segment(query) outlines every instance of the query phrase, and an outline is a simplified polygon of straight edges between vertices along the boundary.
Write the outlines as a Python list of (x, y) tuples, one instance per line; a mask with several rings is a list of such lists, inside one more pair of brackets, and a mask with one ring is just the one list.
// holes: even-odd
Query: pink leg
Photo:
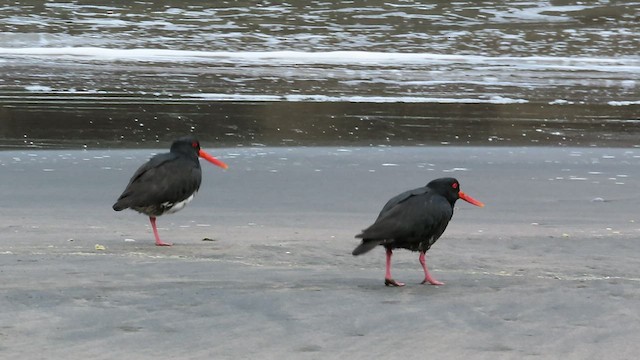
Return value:
[(156, 246), (172, 246), (172, 244), (170, 243), (166, 243), (161, 240), (158, 233), (156, 225), (156, 217), (149, 217), (152, 227), (155, 238), (155, 242)]
[(385, 285), (388, 286), (394, 286), (398, 287), (403, 286), (406, 284), (399, 282), (395, 281), (391, 276), (391, 264), (392, 250), (390, 249), (386, 249), (386, 266), (385, 281)]
[(423, 284), (428, 283), (432, 285), (443, 285), (445, 284), (436, 280), (429, 274), (425, 258), (425, 252), (420, 251), (419, 261), (423, 268), (425, 275), (425, 279), (420, 283)]

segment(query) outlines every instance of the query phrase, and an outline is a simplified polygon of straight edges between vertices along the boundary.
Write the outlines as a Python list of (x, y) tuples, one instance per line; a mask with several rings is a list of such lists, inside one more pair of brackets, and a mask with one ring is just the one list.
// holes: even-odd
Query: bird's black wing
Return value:
[(417, 196), (425, 194), (429, 192), (429, 188), (425, 187), (418, 188), (406, 191), (390, 199), (383, 207), (378, 216), (378, 220), (384, 214), (399, 204), (414, 196)]
[(163, 154), (159, 154), (152, 157), (146, 162), (138, 168), (131, 178), (127, 186), (127, 188), (135, 182), (142, 176), (152, 169), (160, 166), (167, 162), (173, 161), (177, 159), (177, 155), (170, 153), (165, 153)]
[[(152, 158), (135, 172), (125, 190), (114, 205), (114, 209), (118, 208), (141, 207), (159, 204), (166, 202), (173, 203), (185, 200), (194, 192), (198, 190), (201, 182), (201, 170), (194, 162), (178, 161), (180, 157), (169, 153), (158, 155)], [(184, 176), (175, 176), (180, 173)]]
[(453, 209), (451, 205), (444, 197), (423, 191), (424, 192), (412, 195), (410, 191), (391, 199), (380, 214), (375, 223), (355, 237), (370, 240), (405, 239), (423, 239), (430, 235), (437, 239), (444, 231), (453, 213)]

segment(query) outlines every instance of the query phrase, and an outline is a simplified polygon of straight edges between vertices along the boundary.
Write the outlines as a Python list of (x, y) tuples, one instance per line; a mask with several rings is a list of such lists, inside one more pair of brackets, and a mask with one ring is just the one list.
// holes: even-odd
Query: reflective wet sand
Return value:
[(182, 134), (193, 132), (208, 146), (325, 146), (329, 145), (366, 146), (408, 145), (571, 146), (640, 147), (640, 127), (637, 120), (630, 120), (636, 116), (636, 107), (586, 106), (579, 105), (556, 107), (527, 104), (509, 105), (483, 104), (414, 104), (243, 102), (182, 102), (167, 104), (148, 102), (125, 103), (121, 100), (113, 102), (107, 100), (100, 103), (89, 103), (82, 101), (31, 101), (0, 109), (3, 120), (0, 124), (1, 143), (4, 148), (92, 148), (119, 147), (163, 147)]

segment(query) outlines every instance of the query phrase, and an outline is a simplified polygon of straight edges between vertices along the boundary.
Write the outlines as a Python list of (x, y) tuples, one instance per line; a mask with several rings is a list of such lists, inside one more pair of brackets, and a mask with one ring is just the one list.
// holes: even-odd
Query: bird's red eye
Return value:
[(198, 142), (194, 141), (193, 143), (192, 141), (192, 147), (194, 148), (198, 148), (199, 146)]
[(452, 186), (452, 188), (457, 189), (458, 187), (458, 183), (453, 183)]

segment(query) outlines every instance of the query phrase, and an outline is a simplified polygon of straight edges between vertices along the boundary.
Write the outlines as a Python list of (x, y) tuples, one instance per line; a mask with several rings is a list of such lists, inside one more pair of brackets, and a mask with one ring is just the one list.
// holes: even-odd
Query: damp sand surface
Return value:
[[(638, 196), (640, 152), (637, 148), (441, 147), (390, 147), (230, 148), (206, 149), (231, 165), (227, 171), (203, 164), (203, 185), (195, 200), (181, 212), (158, 218), (162, 239), (176, 243), (173, 247), (155, 247), (147, 218), (131, 211), (115, 212), (110, 208), (133, 172), (154, 150), (25, 150), (0, 152), (2, 207), (0, 211), (0, 352), (5, 358), (128, 359), (182, 358), (187, 359), (261, 359), (416, 358), (432, 353), (442, 358), (603, 358), (632, 359), (638, 352), (640, 281)], [(381, 248), (356, 258), (349, 253), (359, 243), (353, 236), (373, 221), (385, 201), (398, 193), (442, 176), (457, 176), (464, 191), (487, 204), (481, 209), (460, 201), (447, 231), (426, 257), (434, 277), (447, 284), (441, 287), (420, 285), (422, 275), (416, 253), (398, 250), (394, 256), (393, 277), (408, 284), (402, 288), (384, 287), (384, 254)]]

